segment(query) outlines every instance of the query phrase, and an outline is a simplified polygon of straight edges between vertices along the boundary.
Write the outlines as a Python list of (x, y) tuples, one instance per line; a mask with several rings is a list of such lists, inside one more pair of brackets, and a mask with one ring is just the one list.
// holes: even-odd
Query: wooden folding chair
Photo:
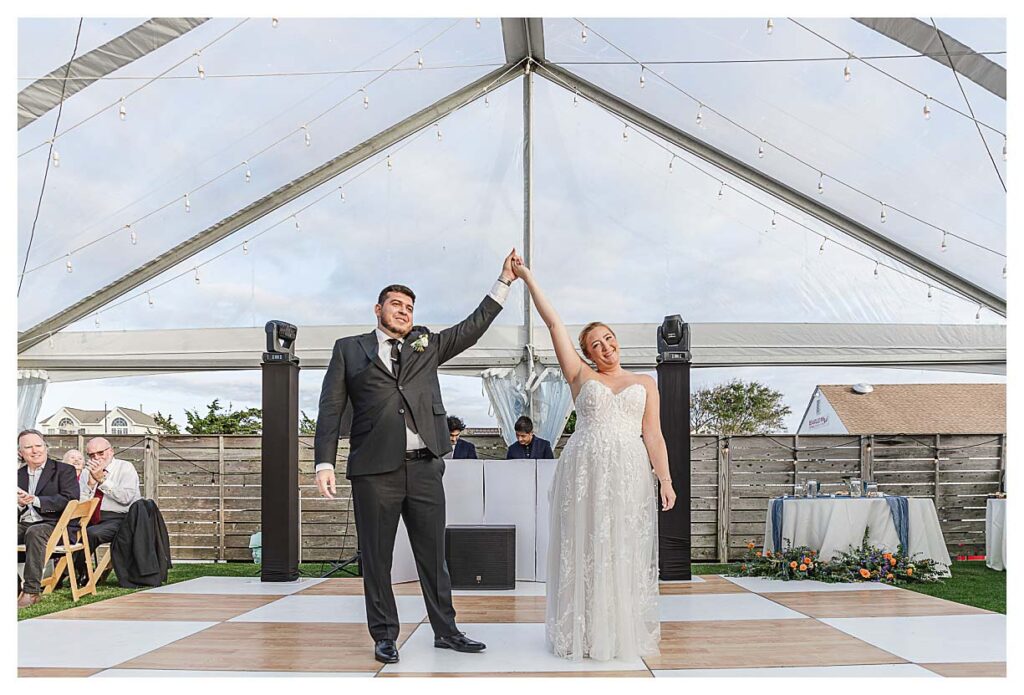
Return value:
[[(43, 568), (47, 566), (66, 532), (68, 523), (73, 519), (79, 503), (76, 501), (72, 501), (67, 504), (62, 514), (58, 519), (48, 539), (42, 564)], [(51, 593), (59, 580), (56, 569), (51, 576), (41, 580), (41, 585), (44, 593)], [(18, 552), (26, 552), (26, 544), (20, 544), (16, 547)]]
[[(69, 502), (54, 528), (47, 542), (44, 558), (44, 564), (52, 557), (60, 556), (55, 565), (52, 575), (41, 582), (44, 594), (52, 593), (59, 583), (65, 571), (68, 572), (73, 601), (77, 602), (81, 596), (96, 593), (94, 563), (86, 532), (89, 521), (100, 500), (95, 498), (84, 502), (73, 501)], [(85, 587), (79, 587), (73, 561), (75, 552), (83, 552), (89, 580)], [(79, 540), (75, 544), (70, 541), (69, 524), (77, 519), (79, 523)], [(18, 545), (18, 551), (25, 551), (25, 545)]]

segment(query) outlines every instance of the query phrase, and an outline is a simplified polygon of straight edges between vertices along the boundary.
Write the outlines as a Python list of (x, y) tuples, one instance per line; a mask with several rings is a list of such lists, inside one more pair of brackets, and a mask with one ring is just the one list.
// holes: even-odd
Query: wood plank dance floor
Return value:
[(468, 635), (489, 645), (483, 654), (465, 654), (436, 649), (417, 583), (395, 585), (401, 627), (399, 663), (383, 666), (373, 660), (372, 641), (366, 631), (361, 579), (304, 579), (288, 584), (261, 584), (257, 578), (205, 577), (71, 609), (19, 623), (18, 676), (110, 677), (263, 676), (467, 677), (547, 676), (576, 677), (837, 676), (1006, 677), (1006, 616), (892, 587), (739, 579), (712, 575), (661, 584), (662, 639), (658, 656), (606, 662), (563, 660), (547, 652), (544, 641), (544, 583), (521, 582), (511, 591), (456, 591), (454, 600), (460, 626)]

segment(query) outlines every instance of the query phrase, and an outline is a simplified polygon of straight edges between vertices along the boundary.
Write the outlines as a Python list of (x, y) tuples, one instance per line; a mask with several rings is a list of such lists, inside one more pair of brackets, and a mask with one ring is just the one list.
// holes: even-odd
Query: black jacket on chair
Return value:
[(131, 505), (111, 544), (111, 560), (120, 586), (127, 588), (159, 586), (166, 581), (171, 562), (169, 538), (163, 518), (155, 502), (149, 499), (141, 499)]

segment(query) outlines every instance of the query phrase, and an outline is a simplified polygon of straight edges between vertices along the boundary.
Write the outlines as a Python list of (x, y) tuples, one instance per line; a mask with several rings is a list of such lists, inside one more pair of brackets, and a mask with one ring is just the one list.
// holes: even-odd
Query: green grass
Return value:
[[(904, 587), (910, 590), (1000, 613), (1006, 614), (1006, 572), (997, 572), (986, 567), (983, 561), (953, 562), (951, 578), (937, 584), (911, 584)], [(98, 585), (98, 595), (83, 597), (77, 604), (71, 600), (70, 589), (66, 587), (46, 596), (39, 604), (18, 611), (19, 620), (37, 617), (67, 609), (135, 592), (140, 589), (126, 589), (118, 587), (115, 576), (111, 573), (103, 584)], [(259, 566), (251, 563), (232, 562), (228, 563), (199, 563), (177, 564), (169, 570), (168, 584), (206, 576), (258, 576)], [(727, 573), (735, 568), (735, 564), (696, 563), (691, 567), (694, 575)], [(305, 576), (320, 576), (324, 567), (321, 563), (303, 563), (299, 569)]]

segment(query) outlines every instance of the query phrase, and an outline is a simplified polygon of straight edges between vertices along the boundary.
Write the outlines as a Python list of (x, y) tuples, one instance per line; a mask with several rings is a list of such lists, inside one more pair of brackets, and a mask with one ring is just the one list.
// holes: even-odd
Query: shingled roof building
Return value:
[(965, 434), (1006, 433), (1006, 384), (892, 384), (872, 385), (818, 385), (812, 395), (797, 434), (913, 434), (936, 433)]
[(87, 435), (118, 434), (162, 434), (165, 430), (160, 427), (153, 417), (140, 410), (122, 407), (115, 407), (109, 410), (87, 410), (67, 407), (63, 407), (55, 413), (39, 422), (40, 429), (47, 434), (82, 434)]

